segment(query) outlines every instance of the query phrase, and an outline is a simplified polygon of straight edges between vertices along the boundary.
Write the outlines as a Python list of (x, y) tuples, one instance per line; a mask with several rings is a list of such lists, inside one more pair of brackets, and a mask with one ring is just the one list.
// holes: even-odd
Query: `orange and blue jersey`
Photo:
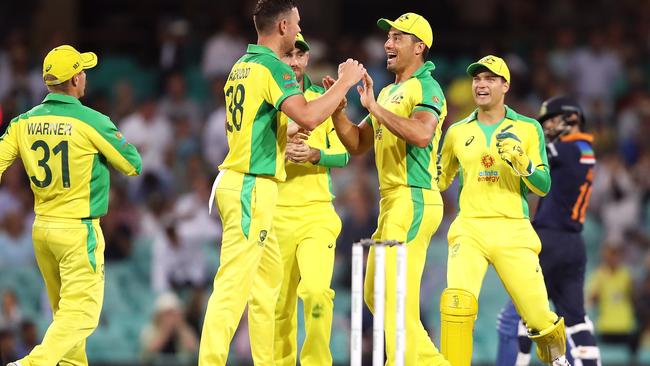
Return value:
[(548, 195), (541, 199), (533, 222), (534, 228), (547, 228), (575, 232), (582, 231), (587, 206), (591, 195), (593, 178), (593, 170), (596, 160), (592, 145), (593, 136), (585, 133), (576, 133), (560, 137), (558, 141), (548, 144), (547, 149), (553, 185)]

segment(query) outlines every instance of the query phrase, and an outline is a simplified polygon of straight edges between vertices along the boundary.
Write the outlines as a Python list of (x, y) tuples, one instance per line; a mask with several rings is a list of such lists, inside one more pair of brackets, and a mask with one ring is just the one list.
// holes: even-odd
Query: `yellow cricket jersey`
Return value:
[(233, 170), (241, 173), (255, 175), (267, 175), (282, 182), (285, 178), (284, 164), (286, 143), (286, 121), (281, 121), (279, 114), (281, 104), (288, 97), (302, 92), (291, 68), (279, 59), (272, 50), (265, 46), (249, 44), (245, 55), (238, 60), (233, 67), (224, 88), (227, 112), (226, 116), (229, 151), (223, 162), (219, 167), (220, 170)]
[[(334, 197), (332, 192), (330, 172), (330, 167), (344, 167), (348, 162), (350, 156), (336, 134), (332, 120), (329, 118), (312, 131), (306, 143), (311, 147), (320, 150), (321, 157), (318, 164), (286, 162), (286, 181), (278, 185), (278, 206), (296, 206), (301, 207), (307, 204), (319, 202), (331, 202)], [(304, 75), (304, 93), (306, 100), (310, 101), (322, 95), (326, 91), (321, 87), (313, 84), (307, 75)], [(287, 124), (288, 118), (285, 114), (281, 113), (282, 124)]]
[[(477, 120), (478, 111), (475, 111), (465, 119), (450, 126), (444, 137), (439, 162), (440, 166), (439, 187), (443, 191), (450, 185), (457, 173), (459, 178), (459, 216), (470, 218), (501, 217), (512, 218), (529, 218), (527, 195), (529, 187), (537, 194), (544, 195), (550, 186), (550, 177), (543, 133), (540, 124), (535, 120), (519, 114), (506, 106), (505, 118), (499, 123), (488, 126)], [(525, 178), (515, 175), (514, 170), (500, 158), (496, 144), (496, 135), (505, 128), (521, 140), (522, 147), (536, 169), (530, 177)], [(548, 188), (535, 188), (544, 186)]]
[(415, 112), (421, 110), (432, 112), (438, 117), (438, 123), (433, 138), (424, 149), (410, 144), (393, 134), (379, 123), (373, 115), (366, 118), (372, 126), (374, 131), (374, 145), (376, 165), (378, 171), (380, 190), (384, 190), (399, 187), (417, 187), (437, 191), (437, 180), (436, 158), (442, 125), (447, 112), (446, 102), (440, 86), (430, 73), (436, 68), (432, 62), (428, 61), (418, 68), (409, 79), (398, 84), (391, 84), (383, 88), (377, 99), (379, 104), (390, 111), (400, 116), (408, 118)]
[(83, 106), (78, 99), (71, 96), (51, 93), (47, 95), (42, 104), (15, 118), (11, 121), (5, 133), (0, 139), (0, 176), (17, 157), (21, 158), (30, 179), (35, 199), (35, 213), (39, 215), (63, 218), (96, 218), (102, 216), (107, 212), (110, 181), (107, 162), (123, 173), (129, 175), (138, 175), (141, 170), (141, 159), (135, 147), (128, 143), (108, 117), (90, 108)]

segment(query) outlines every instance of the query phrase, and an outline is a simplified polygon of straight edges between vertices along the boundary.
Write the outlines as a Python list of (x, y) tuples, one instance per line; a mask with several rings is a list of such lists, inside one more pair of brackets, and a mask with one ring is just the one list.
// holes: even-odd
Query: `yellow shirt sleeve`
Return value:
[(13, 163), (16, 158), (18, 154), (18, 140), (16, 136), (16, 129), (15, 125), (19, 119), (17, 118), (11, 121), (6, 131), (0, 139), (0, 180), (2, 175), (7, 168)]

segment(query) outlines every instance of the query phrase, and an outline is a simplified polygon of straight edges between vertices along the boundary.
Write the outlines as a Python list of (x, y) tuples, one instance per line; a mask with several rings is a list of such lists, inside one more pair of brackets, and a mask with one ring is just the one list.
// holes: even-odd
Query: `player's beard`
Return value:
[(296, 77), (296, 79), (298, 83), (302, 83), (303, 79), (304, 72), (303, 74), (303, 72), (299, 70), (293, 69), (294, 73)]

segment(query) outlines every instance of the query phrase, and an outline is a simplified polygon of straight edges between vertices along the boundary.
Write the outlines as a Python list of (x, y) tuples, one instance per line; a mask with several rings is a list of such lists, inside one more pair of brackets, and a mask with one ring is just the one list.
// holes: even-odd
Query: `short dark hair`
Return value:
[[(429, 47), (425, 45), (425, 48), (422, 54), (422, 58), (425, 62), (428, 58), (430, 48)], [(412, 34), (409, 35), (412, 37), (413, 42), (423, 42), (420, 38)]]
[(258, 33), (264, 33), (270, 30), (276, 21), (279, 15), (292, 10), (292, 9), (297, 7), (295, 2), (292, 0), (258, 0), (253, 13), (255, 26)]

